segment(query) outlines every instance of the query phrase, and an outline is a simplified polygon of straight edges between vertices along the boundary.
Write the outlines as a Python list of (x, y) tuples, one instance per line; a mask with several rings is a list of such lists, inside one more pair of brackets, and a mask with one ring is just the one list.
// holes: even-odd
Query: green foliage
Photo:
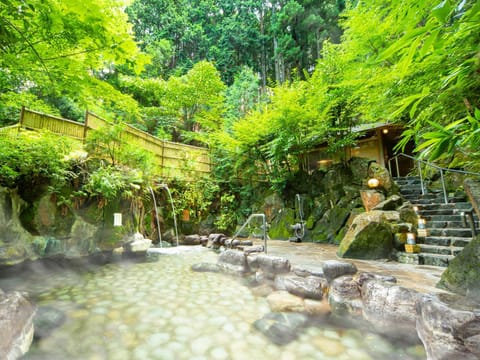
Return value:
[(86, 140), (85, 147), (86, 151), (92, 156), (107, 160), (114, 166), (118, 164), (122, 145), (121, 137), (124, 130), (124, 125), (120, 124), (116, 124), (112, 126), (108, 125), (94, 131), (89, 132)]
[(90, 196), (99, 196), (106, 200), (112, 200), (118, 197), (126, 187), (127, 183), (124, 174), (118, 169), (114, 167), (101, 167), (91, 173), (85, 186), (84, 189)]
[[(1, 97), (6, 95), (14, 101), (14, 107), (18, 109), (23, 105), (35, 105), (36, 110), (44, 110), (45, 104), (40, 109), (37, 105), (43, 102), (51, 108), (57, 108), (65, 115), (65, 103), (70, 103), (70, 108), (88, 107), (93, 110), (97, 111), (98, 104), (102, 103), (103, 111), (107, 110), (117, 114), (135, 113), (135, 104), (102, 80), (112, 72), (114, 67), (124, 63), (139, 71), (147, 59), (138, 49), (133, 39), (124, 9), (125, 1), (109, 0), (94, 1), (90, 0), (81, 2), (70, 0), (61, 1), (47, 0), (33, 0), (26, 2), (22, 0), (1, 0), (0, 5), (0, 47), (2, 54), (0, 60), (0, 107), (9, 107), (8, 102)], [(5, 114), (2, 122), (10, 121), (9, 114)], [(27, 97), (29, 104), (23, 103)], [(63, 104), (58, 102), (63, 98)]]
[(22, 186), (29, 188), (33, 186), (47, 184), (64, 181), (66, 175), (67, 167), (64, 157), (71, 150), (71, 144), (65, 139), (46, 133), (21, 132), (16, 137), (10, 137), (0, 136), (0, 185), (11, 188)]
[(237, 225), (236, 206), (238, 205), (234, 194), (221, 194), (220, 201), (219, 214), (217, 218), (214, 223), (218, 229), (223, 231), (228, 230), (233, 228)]
[[(338, 43), (341, 32), (338, 25), (338, 16), (344, 5), (344, 1), (330, 0), (326, 1), (284, 0), (279, 1), (249, 0), (238, 1), (226, 0), (213, 1), (207, 0), (186, 1), (158, 0), (153, 1), (135, 0), (127, 9), (137, 40), (141, 41), (148, 52), (159, 59), (158, 77), (161, 71), (164, 78), (184, 73), (196, 63), (205, 59), (214, 62), (221, 73), (222, 80), (230, 85), (245, 65), (260, 75), (262, 87), (271, 79), (282, 81), (290, 78), (291, 73), (297, 68), (301, 73), (313, 67), (320, 56), (323, 40), (330, 39)], [(170, 55), (167, 68), (165, 67), (167, 55)], [(152, 48), (158, 49), (160, 56), (155, 52)]]
[(96, 158), (102, 160), (106, 160), (113, 166), (125, 166), (133, 169), (137, 169), (142, 173), (144, 177), (151, 177), (153, 173), (154, 155), (151, 153), (137, 146), (132, 142), (132, 138), (126, 132), (126, 125), (120, 124), (112, 124), (96, 130), (89, 132), (85, 144), (85, 149), (91, 158)]
[(207, 214), (208, 210), (217, 196), (220, 189), (218, 185), (209, 178), (203, 178), (192, 182), (182, 182), (178, 181), (173, 185), (172, 190), (176, 210), (179, 214), (184, 210), (189, 210), (192, 219), (199, 221)]
[(168, 80), (156, 79), (141, 79), (125, 76), (120, 78), (120, 86), (144, 106), (143, 110), (144, 118), (143, 124), (146, 130), (163, 138), (186, 142), (194, 140), (208, 142), (206, 134), (222, 128), (222, 118), (224, 111), (224, 94), (225, 86), (221, 80), (218, 72), (212, 64), (204, 60), (194, 65), (184, 76), (171, 76)]

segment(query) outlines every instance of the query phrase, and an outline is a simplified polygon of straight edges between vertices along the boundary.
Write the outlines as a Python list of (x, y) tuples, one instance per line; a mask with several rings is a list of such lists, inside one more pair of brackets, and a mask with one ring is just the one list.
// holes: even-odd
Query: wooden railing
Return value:
[[(144, 150), (152, 152), (155, 156), (156, 162), (160, 170), (160, 175), (164, 178), (181, 177), (179, 178), (191, 179), (197, 176), (210, 173), (211, 167), (209, 149), (189, 145), (162, 140), (152, 135), (125, 123), (125, 130), (122, 134), (122, 140), (128, 143), (136, 145)], [(88, 131), (101, 129), (100, 128), (113, 125), (114, 124), (92, 113), (87, 111), (85, 117), (85, 123), (81, 123), (45, 114), (28, 109), (22, 108), (20, 123), (21, 128), (36, 130), (44, 129), (56, 134), (70, 137), (79, 140), (84, 141), (88, 135)]]

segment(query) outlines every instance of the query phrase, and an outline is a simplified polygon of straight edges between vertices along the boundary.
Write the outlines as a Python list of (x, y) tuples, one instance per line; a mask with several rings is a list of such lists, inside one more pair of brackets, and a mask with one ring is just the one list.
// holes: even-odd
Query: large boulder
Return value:
[(480, 296), (480, 235), (467, 244), (464, 248), (450, 263), (447, 269), (443, 273), (440, 281), (436, 286), (459, 294), (478, 299)]
[(97, 238), (96, 235), (98, 227), (89, 223), (85, 221), (82, 217), (78, 216), (75, 220), (72, 226), (70, 236), (67, 240), (66, 251), (66, 257), (73, 258), (81, 257), (86, 256), (93, 253), (97, 250), (96, 242)]
[(416, 319), (416, 303), (420, 297), (420, 294), (414, 290), (395, 285), (395, 284), (374, 280), (370, 280), (363, 283), (361, 291), (363, 302), (363, 315), (365, 319), (371, 323), (374, 328), (393, 337), (413, 341), (418, 338), (415, 331)]
[(27, 352), (33, 339), (34, 330), (33, 319), (36, 309), (34, 305), (20, 292), (3, 293), (0, 289), (0, 352), (2, 359), (13, 360), (18, 358)]
[(308, 232), (308, 239), (317, 242), (323, 242), (334, 243), (336, 240), (336, 236), (340, 230), (344, 227), (349, 217), (351, 209), (346, 203), (345, 206), (336, 206), (326, 211), (320, 220), (316, 222), (315, 226), (312, 230)]
[(246, 256), (243, 252), (238, 250), (228, 249), (220, 254), (218, 260), (218, 264), (219, 268), (225, 272), (230, 273), (234, 275), (242, 275), (247, 273), (250, 271), (248, 265), (247, 261)]
[(399, 214), (393, 211), (372, 211), (357, 215), (345, 236), (342, 240), (337, 251), (338, 256), (344, 258), (371, 259), (376, 259), (389, 258), (393, 248), (393, 238), (391, 226), (388, 222), (391, 219), (399, 220)]
[(276, 215), (270, 224), (268, 231), (268, 236), (272, 239), (281, 239), (285, 240), (290, 238), (293, 233), (290, 226), (296, 223), (295, 217), (295, 213), (293, 209), (284, 208), (278, 211)]
[(427, 353), (428, 359), (445, 360), (453, 359), (472, 360), (480, 358), (480, 307), (472, 307), (466, 304), (459, 306), (459, 304), (453, 304), (445, 295), (442, 299), (436, 296), (428, 295), (424, 295), (417, 303), (416, 311), (417, 315), (417, 331), (423, 343)]

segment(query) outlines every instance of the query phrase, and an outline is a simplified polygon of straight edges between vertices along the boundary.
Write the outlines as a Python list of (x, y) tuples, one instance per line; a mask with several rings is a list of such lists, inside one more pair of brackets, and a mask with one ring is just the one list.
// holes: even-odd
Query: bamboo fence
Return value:
[[(211, 169), (209, 149), (184, 144), (167, 141), (158, 138), (152, 135), (127, 124), (123, 124), (125, 129), (121, 136), (121, 140), (127, 143), (135, 145), (154, 154), (156, 163), (159, 168), (161, 177), (166, 178), (171, 178), (176, 177), (186, 179), (193, 179), (196, 177), (210, 173)], [(53, 133), (69, 137), (78, 140), (85, 141), (89, 131), (96, 130), (108, 126), (112, 126), (115, 124), (87, 111), (85, 115), (85, 122), (81, 123), (34, 111), (26, 108), (22, 108), (20, 120), (20, 124), (13, 127), (0, 129), (2, 133), (9, 131), (18, 131), (18, 127), (33, 130), (47, 130)]]

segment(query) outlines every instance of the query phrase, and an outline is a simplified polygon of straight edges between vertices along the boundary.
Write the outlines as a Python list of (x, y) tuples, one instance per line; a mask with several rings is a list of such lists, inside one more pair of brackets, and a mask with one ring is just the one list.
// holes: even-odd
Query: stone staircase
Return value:
[[(398, 186), (403, 197), (411, 202), (413, 206), (417, 207), (419, 217), (426, 220), (425, 232), (421, 234), (421, 229), (418, 234), (427, 236), (417, 236), (417, 243), (420, 247), (420, 253), (414, 254), (406, 253), (402, 254), (398, 253), (397, 258), (398, 261), (411, 263), (446, 267), (449, 263), (463, 248), (472, 238), (472, 232), (468, 218), (461, 214), (471, 211), (472, 207), (464, 194), (457, 194), (448, 197), (448, 203), (444, 202), (443, 192), (430, 192), (422, 196), (420, 179), (417, 177), (404, 177), (394, 179)], [(475, 228), (479, 229), (479, 218), (473, 213)]]

